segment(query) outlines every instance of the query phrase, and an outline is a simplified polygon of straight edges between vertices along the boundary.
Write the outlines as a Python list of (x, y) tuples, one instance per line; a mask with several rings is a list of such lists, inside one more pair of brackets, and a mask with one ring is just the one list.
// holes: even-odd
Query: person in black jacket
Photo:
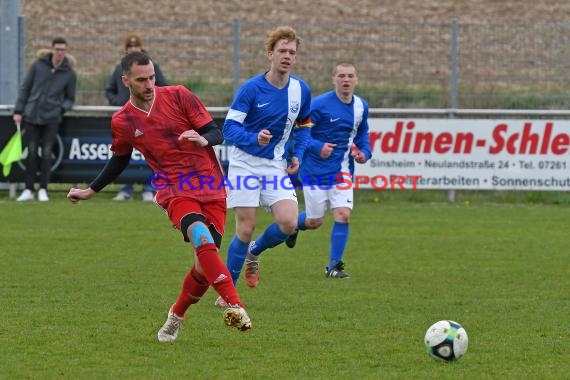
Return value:
[[(16, 201), (29, 201), (35, 199), (35, 191), (34, 187), (38, 169), (38, 160), (40, 168), (38, 201), (48, 201), (47, 188), (50, 179), (52, 159), (52, 150), (63, 114), (73, 107), (75, 100), (77, 77), (73, 67), (75, 59), (67, 53), (68, 47), (65, 38), (57, 37), (52, 42), (52, 50), (44, 49), (38, 51), (38, 58), (31, 66), (20, 89), (14, 110), (13, 119), (17, 125), (22, 125), (27, 139), (28, 154), (26, 166), (25, 184), (26, 188)], [(37, 152), (41, 144), (41, 158)]]
[[(110, 105), (123, 107), (130, 97), (129, 90), (123, 83), (121, 78), (123, 74), (120, 63), (115, 68), (115, 69), (105, 89), (105, 95)], [(145, 52), (142, 46), (142, 40), (140, 36), (136, 34), (129, 34), (124, 38), (125, 54), (136, 52)], [(134, 184), (131, 183), (122, 185), (118, 193), (113, 199), (119, 201), (128, 200), (132, 198), (134, 191)], [(155, 82), (157, 86), (164, 86), (168, 84), (159, 66), (155, 62), (154, 66), (155, 72)], [(153, 201), (154, 195), (153, 189), (147, 184), (143, 184), (142, 193), (142, 199), (145, 201)]]

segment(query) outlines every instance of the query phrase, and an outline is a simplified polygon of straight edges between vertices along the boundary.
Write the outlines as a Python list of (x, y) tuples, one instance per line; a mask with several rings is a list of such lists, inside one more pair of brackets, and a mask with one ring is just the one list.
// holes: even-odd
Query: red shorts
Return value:
[(216, 200), (208, 202), (201, 202), (188, 198), (175, 198), (169, 202), (166, 210), (171, 221), (176, 228), (180, 229), (181, 220), (187, 215), (192, 213), (204, 216), (205, 220), (205, 224), (210, 230), (214, 229), (221, 237), (224, 234), (227, 208), (226, 207), (226, 200)]
[(180, 229), (182, 220), (186, 215), (193, 214), (202, 215), (205, 219), (204, 223), (209, 229), (213, 236), (217, 234), (220, 242), (225, 229), (226, 216), (227, 210), (225, 189), (220, 191), (211, 191), (204, 193), (200, 193), (195, 190), (179, 189), (177, 184), (173, 184), (167, 188), (157, 191), (155, 198), (157, 204), (166, 211), (175, 228)]

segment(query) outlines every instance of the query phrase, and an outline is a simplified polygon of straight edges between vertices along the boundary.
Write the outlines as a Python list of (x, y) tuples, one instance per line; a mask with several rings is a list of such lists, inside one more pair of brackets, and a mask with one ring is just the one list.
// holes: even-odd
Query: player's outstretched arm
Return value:
[(81, 200), (86, 200), (92, 197), (97, 192), (103, 189), (108, 184), (114, 181), (128, 165), (130, 158), (130, 154), (122, 156), (113, 155), (99, 174), (95, 180), (91, 183), (87, 189), (81, 189), (71, 188), (67, 196), (68, 199), (73, 203), (77, 203)]

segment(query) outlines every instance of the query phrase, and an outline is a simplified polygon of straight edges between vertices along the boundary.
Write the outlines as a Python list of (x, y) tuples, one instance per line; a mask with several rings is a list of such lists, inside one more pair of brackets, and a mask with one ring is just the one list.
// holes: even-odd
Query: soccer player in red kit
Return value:
[(179, 297), (169, 310), (167, 320), (158, 333), (158, 341), (170, 342), (176, 339), (186, 311), (192, 304), (197, 303), (211, 285), (229, 306), (224, 313), (225, 323), (242, 331), (251, 329), (251, 321), (243, 306), (227, 268), (221, 259), (219, 253), (226, 217), (226, 192), (223, 183), (223, 174), (212, 147), (223, 142), (223, 135), (200, 100), (183, 86), (155, 87), (155, 74), (153, 64), (149, 56), (139, 51), (126, 55), (122, 60), (123, 82), (130, 90), (130, 101), (114, 114), (111, 122), (113, 155), (94, 181), (85, 189), (71, 188), (67, 196), (72, 203), (86, 200), (115, 180), (128, 165), (134, 147), (141, 152), (154, 173), (152, 183), (157, 192), (154, 201), (165, 210), (173, 224), (181, 231), (185, 241), (193, 244), (195, 253), (194, 265), (185, 277)]

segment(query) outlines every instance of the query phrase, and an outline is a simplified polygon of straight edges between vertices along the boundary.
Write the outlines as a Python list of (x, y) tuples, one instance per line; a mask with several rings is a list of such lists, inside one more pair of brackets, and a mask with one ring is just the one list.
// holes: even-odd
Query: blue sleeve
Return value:
[(305, 128), (298, 128), (295, 130), (294, 137), (295, 141), (294, 142), (294, 156), (298, 158), (300, 163), (302, 159), (305, 151), (311, 139), (310, 132), (310, 128), (303, 127)]
[(306, 150), (317, 155), (318, 156), (320, 156), (320, 154), (325, 143), (319, 140), (315, 139), (311, 137), (310, 139)]
[(310, 88), (305, 82), (301, 82), (303, 83), (302, 88), (302, 95), (304, 99), (303, 100), (300, 112), (299, 113), (298, 120), (303, 121), (307, 119), (311, 116), (311, 108), (312, 102)]
[(306, 83), (302, 82), (303, 100), (299, 114), (296, 123), (296, 127), (294, 135), (295, 142), (294, 147), (294, 155), (301, 161), (306, 150), (311, 140), (310, 129), (312, 125), (311, 116), (311, 99), (310, 88)]
[(249, 132), (244, 129), (243, 124), (246, 117), (254, 100), (250, 90), (248, 91), (247, 86), (243, 85), (238, 91), (224, 122), (223, 129), (223, 134), (226, 141), (239, 146), (245, 146), (258, 145), (257, 137), (259, 133)]
[(365, 105), (362, 122), (359, 125), (357, 133), (354, 140), (354, 143), (358, 148), (361, 151), (366, 155), (367, 160), (371, 158), (371, 150), (369, 137), (368, 114), (368, 106), (366, 103)]
[[(308, 151), (320, 157), (320, 153), (324, 145), (324, 142), (314, 138), (311, 134), (307, 147)], [(311, 112), (310, 116), (312, 125), (311, 132), (315, 125), (319, 125), (321, 121), (322, 115), (315, 99), (311, 104)]]

